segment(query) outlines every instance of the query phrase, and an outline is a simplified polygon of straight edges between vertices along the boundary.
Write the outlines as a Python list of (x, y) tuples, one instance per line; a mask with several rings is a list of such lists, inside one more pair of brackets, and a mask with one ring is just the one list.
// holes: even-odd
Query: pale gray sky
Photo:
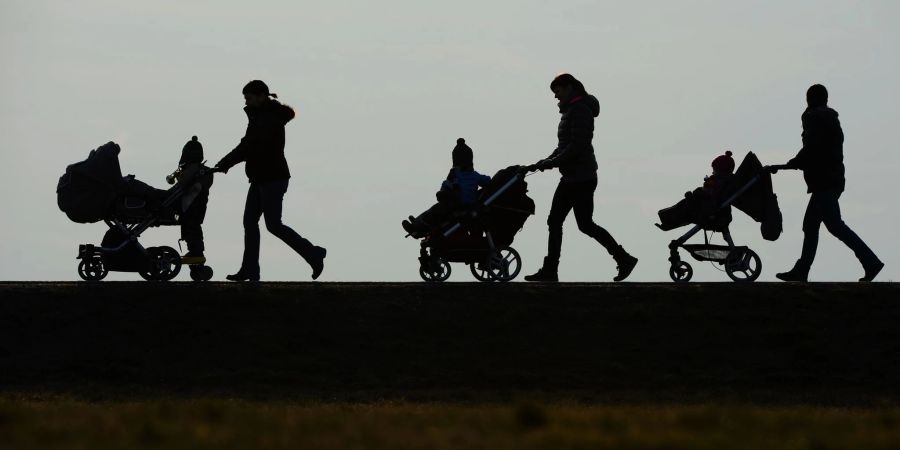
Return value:
[[(0, 280), (74, 280), (78, 243), (98, 243), (106, 226), (73, 224), (56, 208), (55, 186), (66, 165), (84, 158), (89, 150), (112, 139), (122, 145), (122, 170), (162, 188), (190, 135), (199, 135), (208, 159), (215, 162), (238, 142), (246, 126), (240, 89), (250, 79), (264, 79), (299, 115), (287, 128), (287, 157), (294, 175), (285, 202), (285, 223), (330, 251), (322, 280), (417, 281), (418, 242), (404, 238), (398, 222), (432, 204), (433, 193), (450, 165), (450, 151), (457, 137), (464, 136), (475, 151), (476, 169), (489, 174), (507, 165), (533, 163), (554, 149), (558, 113), (548, 83), (557, 72), (573, 72), (602, 103), (594, 143), (600, 167), (595, 219), (641, 260), (630, 281), (668, 281), (667, 243), (678, 234), (653, 228), (657, 212), (703, 181), (713, 157), (729, 148), (740, 158), (751, 149), (766, 163), (783, 163), (797, 151), (805, 89), (814, 82), (826, 84), (844, 125), (848, 188), (842, 199), (844, 218), (888, 264), (879, 280), (897, 279), (900, 271), (897, 200), (900, 185), (897, 132), (900, 92), (900, 3), (892, 1), (568, 1), (329, 1), (156, 1), (152, 2), (5, 0), (0, 4), (0, 143), (3, 202)], [(751, 246), (763, 257), (763, 281), (791, 267), (800, 250), (802, 217), (807, 198), (800, 173), (778, 173), (775, 183), (785, 218), (785, 234), (774, 244), (760, 239), (757, 223), (736, 210), (732, 230), (737, 241)], [(209, 259), (218, 280), (238, 268), (242, 246), (241, 216), (247, 183), (241, 166), (215, 181), (205, 227)], [(609, 281), (615, 265), (600, 246), (578, 232), (572, 216), (567, 223), (559, 277), (566, 281)], [(538, 267), (546, 249), (546, 216), (558, 174), (546, 173), (528, 178), (537, 210), (515, 241), (529, 273)], [(812, 280), (856, 280), (862, 272), (851, 252), (823, 230)], [(308, 280), (309, 268), (279, 240), (263, 232), (262, 269), (266, 280)], [(177, 228), (157, 228), (144, 233), (144, 245), (176, 245)], [(727, 277), (706, 263), (694, 262), (696, 281), (727, 281)], [(472, 280), (465, 265), (455, 265), (451, 282)], [(109, 279), (137, 279), (136, 274), (113, 274)]]

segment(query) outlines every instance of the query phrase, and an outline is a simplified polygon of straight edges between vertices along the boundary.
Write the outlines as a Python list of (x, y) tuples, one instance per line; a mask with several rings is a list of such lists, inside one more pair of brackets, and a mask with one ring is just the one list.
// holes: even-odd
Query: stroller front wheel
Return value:
[(78, 266), (78, 273), (81, 279), (85, 281), (99, 281), (103, 279), (107, 276), (108, 272), (102, 260), (99, 256), (95, 256), (88, 259), (82, 259)]
[(674, 282), (679, 283), (686, 283), (690, 281), (693, 275), (693, 270), (690, 264), (684, 261), (680, 261), (676, 264), (673, 264), (670, 268), (669, 273), (670, 277)]
[(434, 283), (446, 281), (449, 277), (451, 273), (451, 267), (449, 263), (442, 258), (436, 258), (420, 265), (419, 274), (422, 279), (427, 282), (434, 282)]

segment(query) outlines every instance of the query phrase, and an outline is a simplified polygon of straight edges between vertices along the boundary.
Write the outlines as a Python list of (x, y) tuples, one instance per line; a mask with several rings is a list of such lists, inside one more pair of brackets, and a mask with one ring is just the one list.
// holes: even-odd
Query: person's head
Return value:
[(551, 90), (560, 103), (566, 103), (579, 96), (585, 95), (586, 91), (584, 85), (572, 75), (567, 73), (562, 73), (554, 78), (549, 86)]
[(180, 164), (200, 163), (204, 160), (202, 144), (199, 141), (197, 136), (193, 136), (184, 146), (182, 150), (182, 155), (180, 159)]
[(459, 138), (456, 145), (452, 151), (452, 157), (453, 167), (465, 170), (473, 170), (474, 166), (473, 161), (473, 151), (465, 142), (464, 138)]
[(823, 106), (827, 105), (828, 99), (828, 94), (827, 90), (824, 85), (819, 84), (815, 84), (808, 88), (806, 95), (807, 101), (809, 107), (814, 107)]
[(713, 169), (713, 173), (719, 175), (733, 174), (735, 167), (735, 162), (732, 156), (732, 151), (726, 151), (724, 155), (720, 155), (713, 160), (711, 165)]
[(252, 80), (244, 86), (242, 92), (244, 96), (246, 106), (253, 107), (257, 107), (269, 100), (269, 97), (277, 98), (277, 94), (270, 93), (267, 85), (262, 80)]

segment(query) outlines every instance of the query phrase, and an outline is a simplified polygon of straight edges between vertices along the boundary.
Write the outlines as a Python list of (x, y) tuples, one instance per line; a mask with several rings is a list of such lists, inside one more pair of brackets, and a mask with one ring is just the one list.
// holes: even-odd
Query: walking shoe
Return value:
[(619, 245), (619, 252), (614, 257), (614, 259), (617, 264), (617, 275), (612, 279), (616, 282), (624, 281), (628, 277), (635, 267), (638, 261), (638, 259), (629, 254)]
[(312, 278), (314, 281), (320, 276), (324, 269), (324, 260), (327, 253), (326, 249), (322, 247), (316, 246), (313, 250), (314, 255), (307, 261), (313, 269)]
[(884, 263), (880, 261), (869, 266), (865, 268), (865, 272), (864, 276), (858, 280), (861, 282), (870, 282), (874, 280), (874, 279), (884, 267)]
[(205, 264), (206, 259), (202, 252), (193, 252), (189, 251), (181, 257), (181, 261), (183, 265), (198, 265)]
[(525, 280), (531, 282), (558, 282), (558, 261), (552, 261), (545, 257), (543, 266), (535, 273), (524, 277)]
[(401, 224), (403, 228), (407, 233), (411, 235), (415, 233), (415, 229), (413, 226), (411, 221), (407, 220), (402, 220)]
[(791, 271), (776, 274), (776, 278), (786, 282), (807, 282), (808, 275), (799, 271), (795, 269), (789, 270)]
[(239, 270), (237, 273), (226, 276), (226, 279), (230, 281), (240, 282), (247, 281), (255, 282), (259, 281), (259, 275), (251, 276), (243, 271), (244, 270)]

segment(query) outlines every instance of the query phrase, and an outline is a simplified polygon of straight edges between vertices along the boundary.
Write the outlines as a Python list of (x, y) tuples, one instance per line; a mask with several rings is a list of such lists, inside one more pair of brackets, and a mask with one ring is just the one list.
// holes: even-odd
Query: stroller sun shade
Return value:
[(112, 141), (90, 152), (88, 159), (69, 165), (66, 169), (65, 174), (60, 177), (56, 190), (58, 207), (74, 222), (83, 223), (92, 223), (104, 219), (112, 208), (119, 193), (122, 182), (122, 176), (118, 158), (120, 147)]
[(751, 183), (750, 187), (746, 190), (733, 201), (732, 205), (761, 224), (760, 229), (764, 239), (772, 241), (777, 240), (782, 231), (782, 217), (772, 183), (771, 174), (765, 171), (759, 160), (753, 152), (749, 152), (740, 165), (732, 178), (728, 191), (730, 196), (739, 191), (747, 185)]
[[(512, 244), (515, 236), (522, 228), (528, 217), (534, 214), (535, 208), (534, 202), (527, 194), (527, 184), (521, 177), (493, 200), (489, 206), (489, 213), (485, 219), (487, 228), (492, 234), (498, 248), (506, 247)], [(483, 203), (501, 189), (514, 177), (519, 176), (519, 169), (516, 165), (498, 171), (481, 193), (479, 202)]]

